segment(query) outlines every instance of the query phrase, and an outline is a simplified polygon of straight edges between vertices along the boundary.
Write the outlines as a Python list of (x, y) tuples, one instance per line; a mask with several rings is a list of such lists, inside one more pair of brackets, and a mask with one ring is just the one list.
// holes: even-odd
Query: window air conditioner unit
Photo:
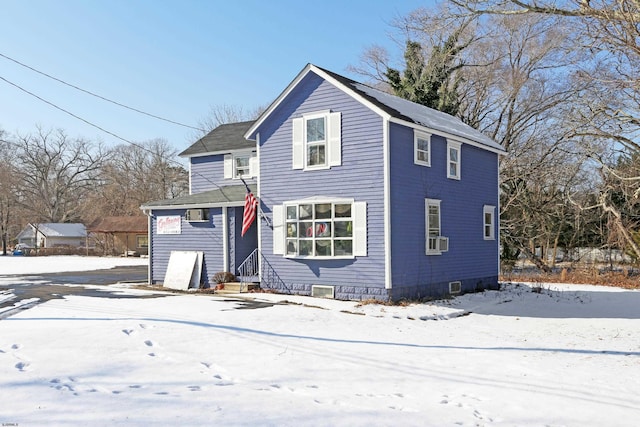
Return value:
[(188, 209), (186, 212), (186, 220), (192, 222), (200, 222), (207, 221), (208, 219), (208, 210), (202, 209)]

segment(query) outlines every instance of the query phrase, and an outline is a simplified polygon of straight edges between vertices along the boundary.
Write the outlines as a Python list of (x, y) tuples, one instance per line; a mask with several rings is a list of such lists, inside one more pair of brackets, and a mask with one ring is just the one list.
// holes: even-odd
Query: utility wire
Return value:
[(44, 76), (77, 90), (98, 98), (113, 104), (150, 117), (188, 128), (205, 132), (205, 130), (197, 127), (192, 126), (168, 119), (152, 114), (137, 109), (112, 100), (79, 87), (43, 72), (5, 55), (0, 52), (0, 56), (19, 65)]
[[(139, 144), (120, 136), (97, 125), (41, 97), (14, 83), (1, 76), (0, 79), (1, 80), (53, 107), (81, 121), (126, 143), (132, 145), (152, 154), (156, 154), (151, 150)], [(202, 174), (191, 170), (191, 173), (198, 175), (206, 181), (221, 190), (223, 188)], [(167, 158), (166, 161), (182, 167), (184, 166), (181, 163), (173, 159)], [(220, 193), (228, 200), (230, 199), (222, 192)], [(12, 142), (1, 140), (10, 143)], [(0, 56), (4, 56), (1, 53)], [(16, 145), (18, 144), (12, 143)]]

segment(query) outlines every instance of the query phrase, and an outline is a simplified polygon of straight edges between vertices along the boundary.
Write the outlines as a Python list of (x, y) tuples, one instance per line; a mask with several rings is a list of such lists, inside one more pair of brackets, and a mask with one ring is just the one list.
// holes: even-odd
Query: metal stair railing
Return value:
[(258, 249), (256, 247), (252, 252), (240, 265), (237, 270), (238, 270), (238, 276), (241, 282), (254, 282), (259, 275)]
[(291, 294), (291, 290), (279, 276), (275, 270), (257, 248), (238, 266), (238, 276), (241, 282), (250, 282), (259, 281), (261, 288), (271, 289), (286, 293)]

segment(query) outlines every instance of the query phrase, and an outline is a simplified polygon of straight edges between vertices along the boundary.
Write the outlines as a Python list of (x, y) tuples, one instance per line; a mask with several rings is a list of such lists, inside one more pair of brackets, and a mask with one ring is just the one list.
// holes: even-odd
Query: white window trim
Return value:
[[(441, 200), (435, 199), (425, 199), (425, 255), (440, 255), (444, 252), (448, 251), (449, 242), (447, 237), (442, 236), (442, 219)], [(431, 237), (429, 233), (429, 206), (438, 206), (439, 235), (437, 236)], [(430, 249), (430, 239), (436, 238), (436, 249)], [(442, 246), (446, 246), (446, 249), (442, 249)]]
[[(483, 236), (484, 240), (496, 240), (495, 231), (496, 227), (495, 226), (495, 217), (496, 207), (491, 205), (485, 205), (483, 208), (483, 214), (482, 218), (483, 226)], [(491, 214), (491, 223), (487, 224), (486, 219), (487, 214)], [(486, 227), (489, 225), (490, 227), (490, 234), (491, 235), (487, 236), (486, 231)]]
[[(414, 164), (424, 166), (431, 167), (431, 134), (426, 133), (418, 131), (419, 130), (414, 130)], [(427, 152), (427, 159), (426, 161), (418, 159), (418, 139), (426, 140), (428, 145)]]
[[(452, 179), (461, 180), (461, 149), (462, 143), (455, 141), (447, 140), (447, 178)], [(452, 162), (450, 154), (451, 154), (451, 149), (455, 149), (458, 153), (458, 157), (457, 162)], [(455, 163), (457, 167), (456, 166), (456, 170), (457, 174), (453, 175), (450, 173), (451, 169), (451, 163)]]
[[(292, 158), (293, 162), (293, 169), (296, 169), (308, 171), (329, 169), (334, 166), (339, 166), (342, 164), (341, 153), (341, 113), (327, 110), (305, 114), (292, 120), (293, 150)], [(324, 142), (325, 150), (325, 164), (308, 166), (308, 158), (306, 124), (308, 120), (316, 119), (318, 118), (324, 118), (325, 124), (325, 138)]]
[(248, 174), (242, 175), (243, 178), (252, 178), (257, 176), (257, 168), (258, 164), (257, 159), (257, 155), (255, 151), (240, 151), (224, 155), (224, 178), (237, 180), (241, 179), (237, 172), (237, 168), (236, 159), (240, 157), (249, 157), (249, 163), (248, 167), (249, 171)]
[[(330, 128), (329, 119), (329, 112), (323, 112), (321, 113), (316, 113), (303, 116), (303, 138), (304, 143), (303, 145), (304, 149), (303, 153), (304, 159), (304, 169), (307, 170), (328, 169), (330, 167), (329, 162), (329, 126)], [(316, 142), (312, 142), (311, 144), (318, 145), (324, 145), (324, 164), (313, 165), (309, 165), (308, 150), (309, 142), (307, 139), (307, 121), (322, 118), (324, 119), (325, 135), (324, 141), (320, 143)]]
[[(282, 255), (286, 258), (299, 259), (329, 260), (348, 259), (352, 259), (362, 256), (367, 256), (367, 225), (366, 202), (355, 202), (354, 199), (336, 198), (320, 196), (297, 200), (286, 201), (281, 205), (277, 205), (273, 206), (273, 223), (274, 227), (273, 242), (274, 254)], [(345, 204), (351, 204), (351, 218), (353, 230), (352, 237), (352, 255), (324, 256), (306, 256), (287, 254), (286, 233), (287, 227), (286, 212), (287, 206), (297, 206), (303, 204), (320, 204), (322, 203)]]

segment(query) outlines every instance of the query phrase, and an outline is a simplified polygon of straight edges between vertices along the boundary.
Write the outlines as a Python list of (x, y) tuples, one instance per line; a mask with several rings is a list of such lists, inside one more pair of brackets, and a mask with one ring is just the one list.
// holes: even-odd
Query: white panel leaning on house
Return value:
[(198, 288), (200, 283), (203, 259), (203, 252), (197, 251), (172, 251), (170, 257), (165, 276), (163, 286), (173, 289), (180, 290), (186, 290), (190, 288)]

